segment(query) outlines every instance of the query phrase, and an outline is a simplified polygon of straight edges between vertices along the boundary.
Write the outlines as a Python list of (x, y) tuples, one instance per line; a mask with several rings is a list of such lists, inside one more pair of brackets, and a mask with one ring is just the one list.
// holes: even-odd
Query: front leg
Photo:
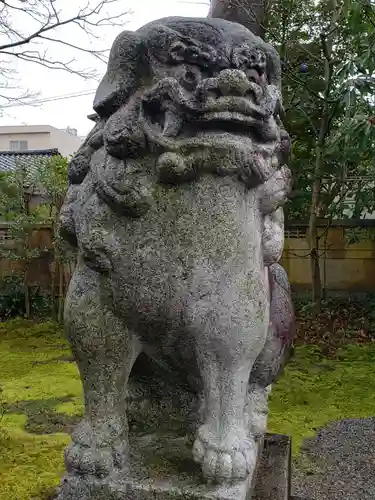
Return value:
[(205, 423), (199, 428), (197, 438), (194, 444), (193, 453), (195, 461), (202, 464), (203, 475), (205, 479), (220, 483), (235, 480), (243, 480), (254, 470), (256, 457), (256, 445), (246, 426), (244, 415), (244, 411), (247, 393), (247, 383), (251, 367), (251, 362), (246, 362), (241, 365), (236, 363), (224, 365), (210, 362), (210, 366), (203, 367), (202, 372), (207, 387), (206, 391), (206, 400)]
[(70, 284), (66, 302), (65, 317), (66, 332), (79, 368), (83, 385), (85, 404), (85, 415), (82, 421), (73, 432), (71, 445), (67, 448), (65, 456), (67, 471), (82, 474), (95, 474), (101, 477), (111, 474), (114, 470), (124, 468), (127, 458), (127, 446), (126, 392), (128, 379), (133, 365), (141, 349), (139, 341), (102, 302), (100, 295), (99, 273), (79, 263)]
[(193, 449), (194, 460), (202, 464), (203, 474), (206, 480), (222, 483), (245, 479), (254, 472), (257, 456), (257, 447), (256, 440), (249, 428), (245, 413), (248, 394), (248, 381), (254, 362), (262, 349), (267, 335), (269, 313), (268, 298), (265, 290), (260, 289), (255, 299), (247, 300), (242, 305), (239, 299), (235, 313), (229, 307), (227, 311), (224, 303), (217, 297), (212, 298), (211, 302), (220, 306), (218, 310), (211, 310), (208, 318), (201, 318), (206, 325), (199, 337), (197, 349), (201, 373), (204, 385), (205, 406), (204, 423), (199, 429)]

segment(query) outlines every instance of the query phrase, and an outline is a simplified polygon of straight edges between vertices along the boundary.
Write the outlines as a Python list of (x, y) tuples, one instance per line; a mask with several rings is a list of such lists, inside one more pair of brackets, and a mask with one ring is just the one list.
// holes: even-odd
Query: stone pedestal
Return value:
[(191, 445), (186, 438), (170, 438), (154, 434), (135, 438), (131, 444), (132, 453), (129, 469), (125, 477), (113, 477), (101, 481), (92, 477), (83, 478), (77, 475), (67, 475), (61, 485), (58, 500), (75, 500), (79, 498), (83, 500), (251, 500), (289, 500), (290, 492), (290, 438), (284, 436), (266, 435), (263, 448), (259, 447), (259, 466), (253, 480), (230, 486), (205, 485), (201, 483), (200, 468), (191, 460)]
[(266, 436), (263, 450), (258, 468), (257, 475), (253, 492), (253, 500), (289, 500), (291, 493), (291, 438), (287, 436), (270, 434)]

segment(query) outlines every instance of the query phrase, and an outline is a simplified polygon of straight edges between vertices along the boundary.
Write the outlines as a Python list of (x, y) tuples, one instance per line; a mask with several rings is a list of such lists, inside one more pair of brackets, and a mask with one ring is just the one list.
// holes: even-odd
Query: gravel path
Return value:
[(351, 419), (335, 422), (320, 430), (315, 437), (309, 440), (304, 444), (302, 456), (297, 460), (293, 472), (293, 494), (297, 500), (375, 500), (375, 418), (366, 418), (364, 419)]

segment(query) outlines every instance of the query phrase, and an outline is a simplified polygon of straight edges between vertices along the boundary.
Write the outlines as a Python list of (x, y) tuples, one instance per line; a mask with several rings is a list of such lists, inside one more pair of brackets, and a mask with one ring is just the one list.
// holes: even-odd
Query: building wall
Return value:
[(51, 133), (50, 138), (51, 148), (57, 148), (62, 156), (69, 157), (73, 155), (80, 147), (83, 141), (82, 139), (67, 132), (62, 130), (56, 129), (51, 127)]
[[(322, 237), (320, 241), (320, 269), (322, 286), (328, 290), (344, 292), (358, 292), (375, 291), (375, 241), (369, 237), (358, 242), (350, 244), (346, 241), (345, 232), (353, 229), (342, 227), (331, 227), (327, 232), (324, 228), (320, 228), (320, 233)], [(283, 255), (281, 262), (288, 274), (292, 286), (296, 289), (306, 289), (311, 288), (311, 273), (308, 243), (306, 237), (305, 228), (287, 230)]]
[(63, 156), (69, 157), (75, 153), (83, 142), (82, 139), (67, 132), (50, 126), (37, 125), (33, 126), (6, 126), (0, 127), (0, 151), (10, 151), (10, 141), (15, 141), (28, 140), (28, 150), (52, 149), (57, 148)]
[(10, 142), (13, 141), (22, 141), (26, 140), (28, 143), (28, 150), (32, 150), (51, 149), (51, 138), (49, 132), (37, 132), (33, 133), (8, 133), (6, 134), (0, 133), (0, 151), (11, 151)]

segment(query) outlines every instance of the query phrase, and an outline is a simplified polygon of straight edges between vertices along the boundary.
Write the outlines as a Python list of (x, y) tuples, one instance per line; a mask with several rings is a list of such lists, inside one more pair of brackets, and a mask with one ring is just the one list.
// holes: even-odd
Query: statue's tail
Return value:
[(282, 373), (284, 367), (291, 353), (295, 334), (295, 317), (291, 294), (291, 289), (286, 272), (280, 264), (276, 263), (269, 266), (269, 279), (271, 300), (270, 307), (270, 323), (268, 335), (265, 345), (255, 364), (250, 376), (250, 384), (254, 383), (261, 386), (266, 387), (273, 384), (278, 376)]

